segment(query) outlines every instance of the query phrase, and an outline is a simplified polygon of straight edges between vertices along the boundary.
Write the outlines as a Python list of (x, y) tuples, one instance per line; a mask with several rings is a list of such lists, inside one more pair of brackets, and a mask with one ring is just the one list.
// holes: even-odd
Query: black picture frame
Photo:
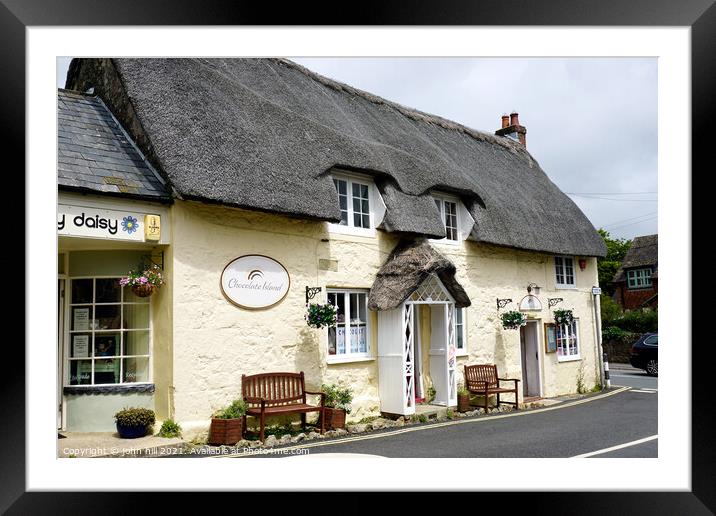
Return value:
[[(25, 29), (30, 26), (203, 25), (436, 25), (527, 26), (540, 25), (563, 26), (683, 26), (691, 28), (692, 118), (692, 154), (695, 171), (706, 163), (706, 156), (713, 144), (713, 93), (716, 89), (716, 10), (713, 0), (632, 0), (551, 0), (547, 2), (480, 2), (465, 0), (441, 3), (425, 0), (410, 2), (386, 1), (373, 4), (369, 2), (345, 10), (316, 3), (287, 3), (278, 8), (274, 4), (205, 0), (201, 2), (182, 0), (171, 1), (127, 0), (101, 5), (75, 0), (0, 0), (0, 67), (3, 71), (3, 92), (0, 96), (1, 140), (7, 156), (12, 156), (23, 169), (26, 157), (16, 149), (25, 149)], [(510, 509), (521, 501), (530, 504), (529, 513), (572, 514), (713, 514), (716, 509), (716, 455), (710, 416), (713, 410), (705, 384), (710, 375), (706, 368), (712, 365), (713, 345), (695, 347), (692, 363), (692, 488), (690, 492), (536, 493), (476, 493), (482, 507), (487, 503), (509, 503)], [(108, 493), (26, 492), (25, 483), (25, 368), (16, 363), (4, 376), (2, 386), (5, 391), (0, 410), (2, 415), (4, 445), (0, 447), (0, 461), (3, 483), (0, 493), (0, 511), (10, 514), (55, 514), (60, 510), (74, 514), (92, 514), (126, 508), (127, 494), (119, 492)], [(188, 495), (165, 493), (161, 495), (143, 493), (132, 496), (132, 505), (138, 506), (150, 499), (159, 500), (165, 510), (173, 505), (184, 504)], [(226, 503), (226, 497), (210, 493), (200, 501), (206, 508)], [(356, 506), (360, 493), (342, 495), (341, 502), (347, 507)], [(293, 501), (308, 501), (309, 496), (292, 493)], [(690, 344), (691, 331), (687, 332), (684, 344)], [(693, 205), (699, 204), (694, 196)]]

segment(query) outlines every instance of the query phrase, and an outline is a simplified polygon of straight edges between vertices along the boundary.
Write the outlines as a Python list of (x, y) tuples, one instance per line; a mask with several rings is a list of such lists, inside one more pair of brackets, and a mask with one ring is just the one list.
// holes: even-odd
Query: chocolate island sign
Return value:
[(246, 255), (237, 258), (226, 265), (221, 276), (221, 288), (224, 295), (230, 302), (242, 308), (251, 309), (258, 309), (270, 307), (281, 301), (287, 295), (290, 285), (290, 278), (288, 272), (277, 260), (261, 255)]

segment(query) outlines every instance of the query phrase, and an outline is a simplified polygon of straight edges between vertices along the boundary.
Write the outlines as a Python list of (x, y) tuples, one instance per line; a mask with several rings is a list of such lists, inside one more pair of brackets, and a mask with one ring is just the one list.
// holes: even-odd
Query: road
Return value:
[(335, 454), (363, 454), (403, 458), (454, 458), (511, 457), (518, 458), (621, 457), (658, 457), (657, 396), (653, 391), (633, 389), (590, 401), (539, 412), (522, 411), (511, 413), (506, 417), (484, 417), (439, 425), (423, 425), (405, 428), (402, 432), (389, 431), (378, 435), (356, 437), (350, 440), (320, 443), (310, 446), (310, 454), (328, 453)]
[(610, 364), (610, 377), (611, 385), (628, 386), (637, 389), (641, 389), (658, 390), (658, 377), (648, 376), (645, 371), (631, 367), (625, 364)]

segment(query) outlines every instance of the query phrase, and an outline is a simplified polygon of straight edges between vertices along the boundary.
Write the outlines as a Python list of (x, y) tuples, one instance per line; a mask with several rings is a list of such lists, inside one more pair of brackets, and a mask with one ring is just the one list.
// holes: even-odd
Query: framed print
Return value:
[[(693, 162), (710, 150), (715, 61), (712, 38), (716, 30), (716, 11), (711, 0), (687, 0), (677, 8), (667, 1), (562, 0), (518, 6), (461, 1), (436, 8), (430, 3), (386, 3), (356, 12), (350, 20), (317, 18), (304, 8), (267, 9), (264, 5), (209, 0), (201, 5), (180, 0), (172, 4), (123, 2), (92, 9), (82, 2), (0, 0), (0, 51), (4, 80), (0, 107), (5, 144), (27, 169), (27, 294), (25, 367), (9, 368), (3, 385), (12, 390), (2, 408), (13, 421), (0, 452), (4, 483), (0, 511), (18, 514), (49, 513), (61, 506), (80, 514), (126, 503), (127, 491), (396, 490), (409, 497), (417, 490), (462, 491), (504, 502), (504, 490), (528, 491), (514, 496), (539, 513), (705, 514), (716, 509), (714, 448), (707, 423), (710, 410), (704, 383), (711, 348), (691, 345), (690, 237), (690, 161), (684, 166), (683, 140), (693, 147)], [(334, 259), (335, 236), (319, 229), (308, 230), (288, 213), (284, 225), (303, 228), (300, 246), (287, 236), (284, 246), (259, 239), (246, 227), (246, 239), (223, 239), (233, 253), (212, 254), (215, 235), (227, 235), (225, 217), (205, 216), (208, 232), (197, 226), (196, 256), (206, 251), (206, 259), (196, 268), (176, 260), (175, 252), (187, 242), (139, 242), (130, 250), (139, 253), (161, 250), (169, 269), (167, 289), (140, 307), (113, 283), (125, 269), (108, 259), (96, 311), (66, 303), (61, 333), (56, 302), (43, 302), (48, 287), (57, 284), (57, 269), (46, 265), (58, 254), (56, 228), (46, 228), (56, 204), (57, 87), (54, 83), (57, 58), (76, 57), (323, 57), (452, 57), (644, 56), (659, 60), (659, 92), (664, 92), (661, 71), (667, 69), (680, 85), (691, 76), (692, 90), (681, 90), (672, 110), (659, 101), (658, 152), (659, 190), (672, 194), (669, 217), (662, 214), (660, 227), (665, 253), (660, 263), (662, 315), (659, 328), (674, 341), (674, 327), (683, 329), (679, 356), (663, 364), (661, 392), (650, 394), (629, 389), (609, 396), (644, 397), (656, 406), (671, 399), (674, 384), (682, 385), (682, 401), (649, 422), (656, 430), (635, 437), (658, 440), (658, 457), (579, 458), (567, 448), (554, 462), (518, 456), (488, 462), (499, 471), (509, 466), (517, 481), (468, 476), (467, 471), (484, 471), (488, 457), (464, 457), (457, 445), (437, 461), (418, 454), (433, 447), (427, 432), (454, 426), (467, 430), (472, 422), (427, 419), (423, 428), (407, 431), (417, 444), (397, 451), (384, 439), (372, 439), (372, 457), (355, 457), (359, 437), (339, 450), (329, 438), (311, 443), (309, 457), (272, 457), (270, 461), (212, 460), (194, 457), (151, 462), (135, 461), (57, 459), (56, 407), (63, 397), (95, 401), (109, 395), (144, 401), (157, 410), (157, 426), (172, 417), (190, 424), (231, 401), (239, 391), (226, 386), (250, 371), (234, 332), (258, 339), (258, 326), (237, 324), (237, 308), (228, 303), (217, 312), (199, 302), (203, 294), (222, 300), (218, 283), (223, 264), (244, 252), (286, 256), (292, 244), (308, 265), (291, 271), (293, 281), (276, 311), (256, 311), (256, 320), (271, 327), (250, 354), (267, 362), (289, 357), (296, 373), (305, 371), (310, 390), (352, 375), (376, 383), (393, 354), (370, 341), (375, 355), (356, 363), (326, 364), (328, 332), (309, 330), (299, 315), (278, 311), (286, 307), (301, 313), (307, 287), (369, 288), (357, 267), (353, 279), (346, 259), (334, 270), (321, 270), (319, 260)], [(540, 258), (514, 275), (514, 290), (481, 273), (486, 286), (475, 289), (464, 334), (471, 340), (489, 334), (490, 355), (480, 355), (470, 341), (471, 356), (457, 358), (458, 366), (438, 371), (439, 345), (421, 337), (429, 329), (443, 327), (450, 336), (450, 311), (414, 322), (376, 310), (367, 314), (377, 325), (365, 327), (366, 339), (376, 339), (393, 323), (425, 357), (420, 373), (451, 388), (460, 378), (463, 362), (520, 360), (519, 334), (501, 329), (493, 297), (520, 299), (531, 280), (551, 292), (556, 275), (549, 261), (556, 250), (542, 248)], [(573, 381), (583, 368), (591, 375), (599, 358), (584, 354), (583, 360), (557, 364), (555, 325), (544, 323), (545, 351), (530, 358), (536, 382)], [(545, 205), (537, 190), (527, 192), (518, 180), (499, 195), (474, 199), (457, 187), (449, 193), (482, 214), (487, 207), (507, 213)], [(297, 210), (307, 205), (329, 212), (318, 196), (300, 195), (277, 179), (279, 169), (295, 174), (291, 164), (273, 169), (260, 160), (254, 166), (275, 179), (250, 192), (270, 204), (278, 194), (292, 198)], [(381, 249), (370, 253), (362, 236), (346, 236), (361, 264), (384, 262), (402, 238), (413, 238), (409, 230), (389, 238), (378, 227)], [(100, 382), (72, 384), (68, 394), (55, 381), (74, 356), (103, 364), (91, 371), (107, 377)], [(206, 214), (216, 207), (176, 192), (166, 202), (162, 239), (183, 222), (184, 204)], [(559, 133), (534, 126), (530, 128), (530, 142), (550, 137), (577, 171), (592, 164), (560, 142)], [(624, 147), (634, 147), (633, 122), (638, 115), (626, 111), (609, 122)], [(96, 175), (111, 202), (122, 205), (118, 191), (140, 187), (123, 184), (125, 170), (115, 175)], [(564, 86), (574, 79), (567, 74), (551, 80), (521, 82), (524, 98)], [(86, 243), (79, 260), (69, 259), (68, 277), (82, 277), (83, 259), (98, 251), (119, 250), (119, 244)], [(579, 296), (579, 310), (596, 312), (596, 302), (575, 267), (575, 288), (564, 296)], [(446, 75), (434, 74), (420, 79), (440, 94), (437, 105), (462, 93), (445, 89)], [(578, 433), (585, 439), (601, 436), (604, 423), (586, 410)], [(292, 485), (274, 472), (296, 466), (304, 478), (321, 479), (317, 484)], [(159, 83), (152, 98), (192, 97), (191, 89)], [(324, 172), (333, 164), (330, 144), (306, 157)], [(643, 475), (617, 486), (608, 483), (639, 461)], [(342, 467), (352, 475), (325, 474), (330, 453), (342, 454)], [(651, 37), (677, 28), (672, 54)], [(617, 49), (611, 31), (652, 30), (651, 36), (634, 33)], [(475, 110), (521, 102), (522, 98), (487, 98)], [(419, 196), (440, 183), (440, 170), (435, 170), (413, 194)], [(290, 114), (296, 106), (263, 101), (267, 112)], [(316, 146), (316, 136), (299, 123), (288, 128)], [(511, 424), (533, 416), (496, 413), (493, 420)], [(599, 142), (600, 135), (584, 124), (576, 132), (579, 138)], [(355, 153), (377, 162), (382, 154), (364, 144)], [(420, 155), (404, 153), (418, 175), (425, 173)], [(341, 142), (361, 139), (360, 126), (340, 134)], [(537, 416), (557, 422), (560, 409), (552, 405)], [(581, 338), (597, 339), (600, 328), (584, 324)], [(191, 284), (198, 297), (174, 295), (183, 284)], [(602, 191), (575, 180), (572, 192)], [(181, 504), (183, 496), (177, 492), (165, 494), (168, 505)], [(555, 110), (548, 115), (558, 120), (582, 115)], [(175, 389), (178, 376), (191, 377), (190, 388)], [(174, 356), (192, 359), (191, 367), (174, 367)], [(352, 200), (351, 211), (362, 211), (360, 188)], [(197, 353), (176, 343), (191, 340), (203, 347)], [(454, 245), (458, 251), (479, 245), (469, 238)], [(418, 480), (403, 473), (418, 470), (435, 472)], [(224, 125), (215, 126), (216, 138), (231, 138)], [(673, 461), (674, 476), (654, 477)], [(685, 63), (670, 59), (683, 49), (688, 41)], [(380, 409), (380, 400), (362, 392), (358, 395)], [(514, 238), (531, 239), (532, 235), (515, 226)], [(424, 122), (417, 116), (403, 120), (405, 128)], [(517, 206), (512, 196), (517, 192), (531, 197)], [(486, 259), (498, 262), (503, 258), (489, 247)], [(351, 172), (384, 177), (369, 167)], [(289, 148), (297, 156), (310, 148), (308, 144)], [(536, 318), (549, 321), (547, 302)], [(207, 170), (227, 164), (204, 159)], [(277, 131), (273, 149), (285, 150)], [(587, 100), (596, 93), (586, 87), (580, 97)], [(218, 71), (215, 87), (230, 76)], [(506, 373), (517, 378), (523, 372), (517, 366)], [(258, 285), (260, 270), (247, 271)], [(182, 138), (192, 132), (175, 131), (171, 138)], [(323, 100), (342, 94), (336, 86)], [(308, 445), (285, 442), (284, 450)], [(685, 97), (692, 103), (692, 115), (683, 106)], [(154, 324), (161, 314), (173, 322)], [(277, 74), (276, 92), (286, 87)], [(464, 211), (456, 206), (454, 226)], [(150, 168), (143, 160), (133, 160), (141, 169)], [(435, 134), (449, 130), (435, 122)], [(403, 75), (391, 79), (408, 87)], [(488, 242), (500, 232), (479, 236)], [(561, 476), (554, 463), (572, 474)], [(127, 327), (141, 316), (141, 327)], [(209, 368), (207, 357), (221, 357)], [(399, 370), (413, 372), (412, 361)], [(622, 444), (604, 441), (603, 449)], [(118, 122), (116, 135), (128, 129)], [(153, 144), (158, 153), (166, 139)], [(438, 474), (447, 463), (450, 475)], [(393, 109), (375, 101), (381, 111)], [(556, 365), (556, 376), (544, 374)], [(135, 225), (116, 228), (128, 233)], [(478, 233), (486, 220), (476, 220)], [(187, 154), (198, 147), (186, 144)], [(458, 159), (446, 152), (445, 161)]]

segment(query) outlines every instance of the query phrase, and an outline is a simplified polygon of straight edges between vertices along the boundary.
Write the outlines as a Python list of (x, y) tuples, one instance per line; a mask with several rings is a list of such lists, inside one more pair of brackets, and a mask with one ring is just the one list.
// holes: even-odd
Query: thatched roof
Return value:
[(338, 196), (327, 174), (335, 166), (380, 177), (387, 210), (382, 230), (430, 236), (443, 231), (437, 210), (427, 210), (427, 192), (433, 188), (458, 194), (476, 221), (469, 239), (505, 246), (561, 254), (604, 256), (605, 244), (579, 208), (554, 185), (525, 148), (508, 137), (495, 136), (397, 104), (321, 76), (285, 59), (73, 59), (66, 87), (82, 91), (93, 86), (179, 195), (186, 198), (327, 221), (340, 220)]
[(398, 307), (432, 274), (438, 277), (455, 302), (456, 307), (465, 307), (470, 306), (471, 302), (465, 291), (455, 278), (456, 269), (453, 263), (432, 247), (424, 240), (401, 240), (378, 272), (368, 297), (368, 308), (372, 310), (390, 310)]
[(634, 238), (624, 258), (620, 267), (615, 274), (613, 282), (626, 281), (626, 276), (625, 271), (634, 268), (653, 267), (652, 278), (658, 277), (658, 234), (653, 235), (640, 236)]

